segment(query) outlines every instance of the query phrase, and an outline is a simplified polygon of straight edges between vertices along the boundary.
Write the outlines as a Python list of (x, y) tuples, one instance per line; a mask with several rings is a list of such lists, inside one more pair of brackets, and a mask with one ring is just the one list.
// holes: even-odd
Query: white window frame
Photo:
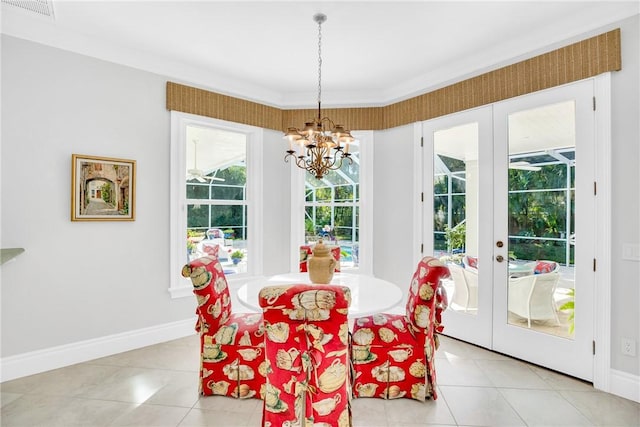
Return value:
[[(359, 210), (359, 263), (358, 267), (347, 272), (369, 275), (373, 275), (372, 257), (373, 253), (373, 231), (372, 227), (373, 221), (372, 217), (373, 197), (373, 147), (374, 135), (373, 131), (352, 131), (353, 137), (360, 141), (359, 150), (360, 163), (359, 168), (359, 186), (360, 196), (358, 204)], [(305, 240), (305, 228), (304, 224), (305, 210), (304, 184), (307, 171), (291, 165), (291, 249), (290, 268), (292, 272), (297, 272), (299, 268), (299, 253), (297, 249)]]
[(186, 128), (191, 125), (221, 129), (245, 134), (247, 138), (247, 191), (247, 248), (249, 255), (247, 272), (235, 274), (227, 278), (230, 283), (246, 281), (248, 277), (261, 275), (263, 270), (262, 237), (262, 214), (263, 209), (262, 190), (262, 155), (263, 129), (255, 127), (171, 110), (170, 178), (170, 283), (169, 292), (172, 298), (193, 297), (191, 280), (181, 277), (181, 270), (185, 263), (185, 240), (187, 231), (186, 166)]

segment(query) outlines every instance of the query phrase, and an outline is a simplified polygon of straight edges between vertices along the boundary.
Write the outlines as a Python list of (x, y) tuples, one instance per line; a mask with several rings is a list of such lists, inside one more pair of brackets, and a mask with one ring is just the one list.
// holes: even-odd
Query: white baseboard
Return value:
[(194, 326), (196, 321), (195, 317), (189, 319), (102, 337), (11, 356), (0, 359), (0, 382), (6, 381), (103, 357), (188, 336), (195, 333)]
[(640, 376), (633, 375), (625, 372), (611, 369), (609, 381), (610, 393), (640, 403)]

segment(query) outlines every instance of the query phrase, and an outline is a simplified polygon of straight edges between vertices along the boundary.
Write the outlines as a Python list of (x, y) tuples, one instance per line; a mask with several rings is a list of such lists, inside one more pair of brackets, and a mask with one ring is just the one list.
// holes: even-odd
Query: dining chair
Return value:
[(347, 315), (351, 300), (350, 290), (346, 287), (331, 285), (290, 284), (264, 287), (259, 293), (259, 303), (263, 310), (265, 329), (265, 354), (268, 367), (264, 392), (263, 426), (330, 426), (351, 427), (351, 409), (350, 405), (351, 389), (349, 355), (349, 335)]
[(212, 254), (191, 261), (182, 268), (182, 276), (191, 280), (197, 301), (197, 318), (196, 329), (200, 336), (200, 364), (199, 387), (201, 395), (221, 395), (239, 398), (260, 398), (260, 390), (265, 382), (264, 332), (262, 313), (233, 313), (229, 288), (221, 265), (215, 250)]
[(436, 333), (442, 332), (441, 314), (447, 305), (446, 294), (440, 282), (450, 276), (449, 269), (437, 259), (432, 257), (425, 257), (418, 264), (411, 281), (405, 314), (395, 314), (381, 313), (355, 319), (352, 337), (352, 360), (355, 372), (353, 392), (355, 397), (379, 397), (384, 399), (409, 398), (424, 401), (427, 396), (437, 400), (435, 361), (434, 354), (438, 346)]
[(557, 313), (554, 295), (560, 276), (558, 272), (533, 274), (515, 278), (509, 278), (508, 297), (508, 311), (527, 320), (528, 329), (531, 325), (532, 320), (555, 320), (556, 324), (560, 323)]

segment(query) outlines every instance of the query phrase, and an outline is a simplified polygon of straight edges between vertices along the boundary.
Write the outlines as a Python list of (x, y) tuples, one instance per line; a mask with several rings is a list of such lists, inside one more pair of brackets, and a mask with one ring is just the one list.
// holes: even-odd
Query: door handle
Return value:
[(501, 255), (497, 255), (496, 257), (496, 261), (498, 262), (502, 262), (504, 261), (504, 257)]
[(498, 241), (497, 240), (496, 245), (498, 248), (502, 248), (504, 244), (503, 243), (502, 241)]

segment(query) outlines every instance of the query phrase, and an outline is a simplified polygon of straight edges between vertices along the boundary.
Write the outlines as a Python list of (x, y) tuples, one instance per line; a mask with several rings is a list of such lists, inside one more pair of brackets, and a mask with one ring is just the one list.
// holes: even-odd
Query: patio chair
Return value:
[(353, 393), (357, 397), (379, 397), (385, 399), (412, 398), (423, 402), (427, 397), (437, 399), (435, 363), (434, 353), (438, 346), (436, 333), (442, 331), (441, 320), (441, 313), (446, 307), (446, 295), (440, 281), (450, 276), (448, 268), (436, 258), (426, 257), (420, 261), (412, 278), (405, 314), (381, 313), (355, 319), (353, 335), (352, 357), (355, 373)]
[(263, 323), (261, 313), (232, 313), (231, 299), (227, 282), (219, 260), (214, 254), (196, 259), (183, 266), (182, 276), (191, 279), (198, 305), (196, 310), (197, 318), (196, 329), (200, 336), (200, 364), (199, 387), (201, 395), (221, 395), (239, 398), (261, 398), (259, 393), (265, 382)]
[(454, 291), (451, 303), (459, 307), (463, 308), (465, 312), (471, 310), (477, 309), (478, 305), (478, 275), (477, 270), (470, 268), (463, 268), (456, 264), (450, 264), (448, 267), (454, 283)]
[(508, 298), (508, 311), (520, 317), (527, 319), (528, 328), (531, 328), (531, 320), (547, 320), (551, 319), (555, 320), (556, 324), (560, 323), (558, 317), (554, 297), (554, 293), (560, 276), (558, 272), (535, 274), (509, 279)]
[(265, 354), (268, 365), (263, 408), (263, 426), (351, 426), (351, 412), (350, 405), (351, 387), (349, 363), (349, 335), (347, 315), (351, 300), (349, 287), (322, 285), (294, 284), (264, 287), (259, 293), (259, 302), (264, 311), (265, 331)]

